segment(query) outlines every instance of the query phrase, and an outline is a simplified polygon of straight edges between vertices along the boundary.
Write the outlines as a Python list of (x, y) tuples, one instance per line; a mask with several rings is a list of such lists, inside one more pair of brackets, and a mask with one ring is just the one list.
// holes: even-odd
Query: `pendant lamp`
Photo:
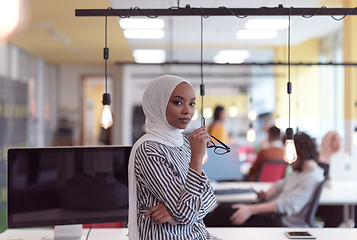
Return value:
[(105, 46), (104, 50), (103, 55), (105, 62), (105, 93), (103, 94), (103, 98), (102, 102), (103, 106), (102, 111), (100, 118), (100, 126), (104, 128), (105, 129), (107, 129), (112, 126), (113, 122), (112, 114), (110, 109), (111, 99), (110, 95), (107, 91), (107, 61), (109, 57), (109, 49), (107, 46), (107, 15), (105, 18)]
[(290, 97), (292, 90), (292, 85), (290, 79), (290, 74), (291, 76), (290, 69), (291, 71), (290, 58), (290, 38), (291, 18), (291, 7), (289, 10), (289, 16), (288, 37), (288, 76), (287, 91), (289, 98), (289, 126), (286, 130), (286, 138), (284, 150), (284, 161), (290, 164), (291, 164), (297, 160), (297, 154), (294, 141), (294, 135), (293, 130), (290, 126), (290, 119), (291, 101)]

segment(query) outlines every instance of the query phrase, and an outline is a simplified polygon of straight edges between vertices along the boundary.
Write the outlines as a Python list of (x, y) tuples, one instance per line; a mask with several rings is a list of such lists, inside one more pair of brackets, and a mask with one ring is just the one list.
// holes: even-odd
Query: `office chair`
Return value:
[(313, 228), (320, 228), (324, 227), (324, 222), (318, 221), (315, 218), (316, 213), (317, 209), (318, 209), (320, 196), (323, 188), (326, 183), (328, 178), (325, 178), (318, 186), (314, 193), (313, 198), (307, 213), (306, 218), (307, 223)]
[(287, 167), (287, 163), (283, 162), (284, 161), (265, 160), (261, 166), (257, 175), (256, 181), (259, 182), (275, 182), (280, 179), (284, 177), (286, 168)]

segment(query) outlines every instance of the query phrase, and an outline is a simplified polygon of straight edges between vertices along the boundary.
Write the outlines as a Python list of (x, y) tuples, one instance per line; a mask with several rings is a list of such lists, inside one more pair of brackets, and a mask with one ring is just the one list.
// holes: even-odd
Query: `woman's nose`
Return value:
[(187, 104), (182, 105), (184, 106), (182, 112), (185, 113), (189, 113), (190, 109), (189, 105)]

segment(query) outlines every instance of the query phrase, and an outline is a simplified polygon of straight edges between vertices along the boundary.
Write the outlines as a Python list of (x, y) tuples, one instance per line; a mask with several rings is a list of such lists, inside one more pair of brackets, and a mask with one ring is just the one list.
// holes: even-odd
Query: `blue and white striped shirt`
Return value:
[[(184, 143), (182, 147), (171, 147), (152, 141), (146, 141), (139, 146), (135, 154), (135, 173), (137, 180), (137, 198), (138, 214), (137, 221), (140, 239), (152, 240), (157, 239), (173, 240), (202, 239), (210, 239), (210, 235), (206, 230), (203, 220), (205, 216), (213, 207), (216, 201), (213, 189), (207, 176), (200, 174), (189, 168), (191, 152), (188, 138), (184, 136)], [(171, 214), (179, 223), (175, 226), (165, 223), (158, 225), (149, 217), (143, 218), (144, 213), (150, 208), (163, 203)]]

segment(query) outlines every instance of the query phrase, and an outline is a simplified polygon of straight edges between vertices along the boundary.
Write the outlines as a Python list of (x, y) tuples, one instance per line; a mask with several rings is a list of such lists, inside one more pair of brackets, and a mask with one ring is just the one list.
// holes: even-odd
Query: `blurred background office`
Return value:
[[(159, 75), (168, 73), (180, 75), (192, 83), (196, 91), (196, 115), (184, 133), (188, 134), (201, 124), (201, 107), (208, 126), (213, 122), (213, 111), (216, 106), (222, 106), (226, 111), (225, 127), (231, 139), (229, 143), (233, 150), (230, 154), (230, 161), (237, 161), (243, 173), (247, 173), (257, 157), (260, 143), (267, 138), (267, 126), (275, 125), (283, 134), (289, 125), (288, 96), (286, 89), (288, 68), (285, 64), (275, 65), (237, 65), (241, 63), (287, 63), (287, 16), (256, 17), (250, 16), (240, 19), (232, 16), (204, 18), (203, 37), (203, 61), (216, 64), (203, 66), (203, 76), (206, 92), (202, 106), (199, 88), (201, 81), (200, 64), (200, 17), (158, 17), (159, 26), (152, 30), (158, 30), (159, 36), (155, 39), (130, 36), (129, 28), (119, 17), (108, 17), (107, 45), (110, 50), (107, 72), (107, 92), (111, 94), (114, 124), (110, 129), (110, 134), (104, 135), (99, 124), (105, 80), (105, 63), (102, 52), (105, 45), (105, 22), (103, 17), (75, 17), (75, 9), (104, 9), (108, 7), (128, 9), (137, 6), (141, 8), (168, 8), (176, 5), (181, 1), (155, 0), (151, 1), (97, 0), (74, 0), (65, 2), (42, 0), (0, 0), (0, 214), (4, 216), (6, 203), (6, 169), (7, 149), (13, 147), (38, 147), (58, 145), (93, 145), (108, 144), (130, 145), (145, 132), (145, 120), (141, 108), (141, 96), (149, 81)], [(329, 16), (316, 16), (309, 18), (291, 16), (291, 62), (304, 64), (291, 66), (291, 79), (293, 86), (291, 97), (291, 128), (307, 133), (319, 143), (328, 131), (337, 131), (341, 139), (339, 152), (357, 156), (357, 146), (352, 142), (357, 122), (357, 66), (317, 65), (307, 63), (357, 63), (357, 56), (355, 28), (357, 17), (349, 16), (338, 22)], [(196, 7), (215, 7), (247, 8), (276, 7), (281, 3), (286, 7), (339, 7), (352, 8), (357, 5), (357, 0), (311, 1), (277, 0), (259, 1), (203, 1), (193, 0), (181, 3), (180, 8), (187, 4)], [(258, 33), (258, 36), (270, 36), (270, 39), (253, 39), (243, 34), (253, 31), (268, 31), (273, 35)], [(261, 21), (269, 23), (270, 29), (254, 29), (254, 21), (258, 21), (258, 26), (263, 26)], [(138, 49), (149, 54), (149, 59), (140, 58)], [(162, 64), (166, 62), (193, 62), (196, 64)], [(282, 23), (273, 30), (271, 20)], [(248, 130), (253, 134), (247, 139)], [(154, 19), (142, 18), (147, 22)]]

